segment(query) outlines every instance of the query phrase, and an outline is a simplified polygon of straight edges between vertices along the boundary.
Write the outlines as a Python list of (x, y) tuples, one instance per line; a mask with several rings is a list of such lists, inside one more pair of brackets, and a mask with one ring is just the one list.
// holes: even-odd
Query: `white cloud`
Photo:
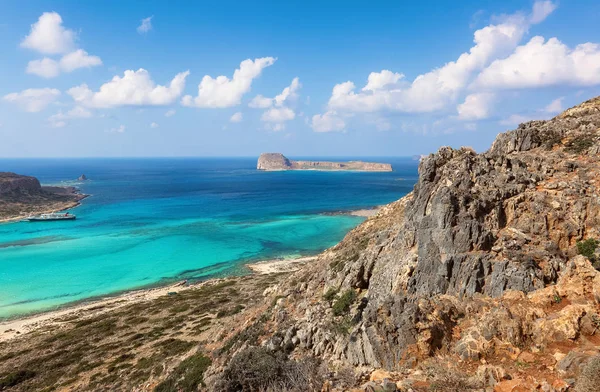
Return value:
[(399, 73), (394, 73), (388, 70), (383, 70), (380, 72), (371, 72), (368, 77), (368, 81), (366, 86), (361, 90), (366, 91), (371, 91), (380, 90), (386, 87), (397, 84), (400, 79), (404, 78), (404, 75)]
[(527, 44), (518, 47), (513, 54), (506, 58), (494, 62), (479, 75), (474, 83), (475, 88), (514, 89), (541, 87), (560, 85), (579, 85), (584, 86), (600, 84), (600, 45), (592, 43), (580, 44), (572, 50), (555, 38), (551, 38), (546, 43), (544, 38), (540, 36), (535, 36)]
[(289, 101), (294, 102), (298, 96), (298, 90), (302, 87), (297, 76), (292, 81), (290, 85), (284, 88), (281, 93), (272, 98), (268, 98), (261, 95), (256, 96), (249, 104), (250, 107), (255, 108), (269, 109), (264, 112), (261, 117), (261, 121), (268, 123), (266, 126), (267, 129), (271, 129), (277, 131), (285, 129), (285, 122), (293, 120), (296, 116), (294, 110), (285, 105)]
[(281, 106), (289, 99), (295, 99), (297, 96), (297, 92), (301, 86), (300, 82), (298, 77), (295, 77), (292, 81), (290, 85), (283, 90), (281, 94), (277, 95), (273, 100), (276, 106)]
[(153, 16), (151, 16), (141, 20), (141, 24), (137, 27), (137, 32), (141, 34), (144, 34), (148, 32), (152, 29), (152, 22)]
[(232, 80), (225, 76), (219, 76), (213, 79), (210, 75), (205, 75), (198, 87), (198, 94), (195, 98), (189, 95), (184, 96), (181, 103), (185, 106), (204, 108), (225, 108), (235, 106), (239, 104), (243, 95), (250, 91), (252, 81), (260, 75), (263, 69), (273, 64), (276, 59), (272, 57), (266, 57), (253, 60), (248, 59), (241, 62), (239, 69), (235, 69)]
[(273, 107), (262, 114), (261, 119), (262, 122), (282, 123), (291, 120), (295, 118), (295, 113), (292, 109), (285, 107), (277, 108), (279, 107)]
[(343, 131), (346, 125), (344, 119), (340, 116), (334, 111), (328, 111), (321, 115), (314, 115), (312, 118), (312, 122), (311, 126), (315, 132), (320, 132)]
[(60, 67), (58, 62), (52, 59), (46, 57), (40, 60), (33, 60), (29, 62), (26, 69), (26, 73), (30, 74), (34, 74), (46, 78), (52, 78), (58, 76), (60, 73)]
[(106, 131), (106, 132), (111, 133), (124, 133), (126, 129), (127, 128), (123, 125), (121, 125), (118, 127), (112, 128)]
[(33, 74), (46, 78), (52, 78), (57, 76), (62, 72), (71, 72), (77, 69), (101, 65), (103, 61), (97, 56), (92, 56), (82, 49), (75, 50), (75, 46), (76, 35), (72, 30), (66, 29), (62, 26), (62, 18), (57, 12), (48, 12), (41, 15), (37, 22), (31, 26), (31, 33), (21, 42), (21, 46), (46, 54), (52, 55), (65, 54), (59, 61), (48, 57), (41, 59), (29, 61), (26, 69), (26, 73)]
[(173, 103), (181, 94), (185, 86), (185, 79), (189, 75), (189, 71), (184, 72), (177, 74), (168, 86), (156, 85), (154, 81), (150, 78), (150, 74), (144, 68), (137, 71), (129, 70), (125, 71), (123, 77), (115, 76), (111, 81), (106, 83), (101, 86), (98, 92), (94, 92), (85, 84), (70, 89), (66, 92), (78, 103), (88, 107), (105, 108), (120, 106), (132, 106), (149, 105), (154, 106), (167, 105)]
[(71, 72), (77, 69), (82, 68), (90, 68), (90, 67), (102, 65), (101, 58), (97, 56), (89, 55), (85, 50), (79, 49), (62, 57), (60, 61), (60, 65), (61, 69), (65, 72)]
[[(359, 91), (351, 80), (334, 86), (327, 107), (327, 111), (334, 111), (339, 114), (348, 113), (363, 113), (387, 111), (410, 113), (425, 113), (446, 110), (459, 99), (476, 75), (494, 60), (509, 55), (519, 44), (531, 25), (543, 21), (555, 7), (553, 2), (539, 1), (535, 3), (530, 16), (519, 13), (499, 18), (497, 24), (491, 24), (474, 32), (474, 44), (468, 51), (461, 54), (457, 59), (431, 71), (418, 76), (411, 82), (403, 82), (403, 74), (386, 70), (370, 73), (366, 85)], [(323, 121), (318, 116), (317, 121)]]
[(151, 128), (156, 129), (154, 128), (159, 128), (159, 124), (155, 122), (152, 122), (150, 125)]
[(514, 114), (499, 122), (503, 125), (513, 126), (530, 121), (534, 120), (537, 118), (535, 116), (531, 115), (526, 115)]
[(171, 117), (175, 115), (176, 114), (176, 110), (172, 109), (168, 110), (165, 114), (165, 117)]
[(49, 117), (48, 121), (52, 127), (57, 128), (64, 127), (67, 123), (68, 120), (76, 118), (88, 118), (92, 117), (92, 112), (80, 106), (76, 106), (65, 113), (61, 111)]
[(27, 89), (17, 93), (6, 94), (3, 98), (6, 101), (14, 103), (20, 106), (28, 112), (38, 112), (43, 110), (50, 104), (56, 101), (56, 99), (60, 96), (61, 92), (57, 89), (45, 88), (40, 89)]
[(530, 16), (530, 21), (533, 25), (541, 22), (547, 18), (557, 7), (557, 4), (551, 1), (547, 0), (548, 1), (537, 1), (534, 3), (532, 12)]
[(25, 73), (34, 74), (46, 78), (52, 78), (58, 76), (61, 72), (71, 72), (80, 68), (89, 68), (95, 66), (102, 65), (101, 59), (97, 56), (90, 56), (86, 51), (79, 49), (64, 56), (58, 61), (46, 57), (40, 60), (33, 60), (29, 62)]
[(543, 109), (544, 112), (553, 114), (554, 113), (559, 113), (563, 111), (563, 107), (562, 102), (564, 99), (564, 97), (561, 97), (554, 100)]
[(238, 123), (242, 121), (243, 117), (242, 113), (240, 112), (235, 112), (230, 118), (230, 122), (234, 123)]
[(458, 114), (458, 118), (462, 120), (478, 120), (488, 118), (491, 107), (495, 99), (495, 95), (492, 93), (475, 93), (467, 96), (464, 103), (457, 106)]
[(262, 109), (271, 107), (273, 103), (273, 99), (272, 98), (268, 98), (261, 95), (258, 95), (252, 99), (249, 104), (249, 107), (253, 108)]
[(72, 30), (66, 29), (62, 26), (62, 18), (57, 12), (45, 12), (39, 18), (37, 22), (32, 25), (29, 35), (25, 37), (21, 43), (21, 47), (35, 50), (44, 54), (57, 54), (66, 53), (72, 50), (75, 45), (76, 34)]

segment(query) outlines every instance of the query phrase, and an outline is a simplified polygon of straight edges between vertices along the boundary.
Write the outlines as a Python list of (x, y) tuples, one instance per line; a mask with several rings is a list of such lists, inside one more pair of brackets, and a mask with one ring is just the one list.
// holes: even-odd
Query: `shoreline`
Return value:
[(62, 187), (48, 186), (54, 188), (61, 188), (66, 191), (68, 195), (76, 197), (78, 199), (66, 202), (62, 205), (57, 207), (51, 208), (40, 208), (39, 210), (33, 211), (27, 214), (21, 214), (21, 215), (4, 218), (0, 218), (0, 224), (13, 223), (18, 222), (34, 214), (38, 215), (41, 214), (56, 212), (60, 212), (76, 208), (82, 205), (83, 200), (91, 195), (79, 193), (79, 189), (72, 187), (68, 187), (64, 186)]
[[(238, 275), (224, 278), (212, 278), (205, 281), (189, 284), (185, 280), (164, 286), (137, 289), (100, 297), (83, 300), (64, 305), (56, 309), (18, 316), (0, 322), (0, 344), (46, 327), (57, 326), (67, 322), (69, 318), (78, 317), (83, 319), (100, 315), (128, 305), (151, 301), (160, 297), (167, 295), (172, 292), (179, 292), (197, 289), (206, 285), (211, 285), (231, 279), (237, 279)], [(310, 262), (315, 260), (318, 256), (306, 256), (293, 258), (271, 259), (245, 264), (251, 274), (263, 275), (275, 273), (293, 272)]]

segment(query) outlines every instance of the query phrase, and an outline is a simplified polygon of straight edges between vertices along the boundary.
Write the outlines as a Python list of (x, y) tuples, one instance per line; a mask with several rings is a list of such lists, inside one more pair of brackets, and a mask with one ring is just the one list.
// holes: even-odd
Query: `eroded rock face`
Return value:
[[(586, 358), (598, 351), (587, 339), (600, 331), (600, 276), (587, 259), (576, 255), (576, 241), (600, 236), (600, 97), (568, 110), (550, 121), (535, 121), (520, 125), (518, 129), (499, 135), (488, 152), (478, 154), (467, 147), (456, 150), (446, 147), (422, 159), (419, 168), (419, 178), (412, 193), (383, 209), (347, 235), (341, 243), (325, 252), (272, 294), (286, 299), (278, 301), (264, 344), (299, 355), (311, 355), (352, 365), (397, 369), (409, 367), (435, 355), (447, 355), (451, 360), (478, 361), (487, 358), (503, 358), (509, 362), (530, 360), (542, 356), (555, 370), (552, 354), (563, 355), (577, 342)], [(336, 297), (323, 298), (325, 293), (337, 293), (337, 299), (350, 290), (358, 294), (347, 313), (333, 313)], [(565, 372), (554, 376), (571, 377), (573, 373)], [(283, 336), (287, 339), (273, 340), (268, 336)], [(552, 346), (557, 342), (565, 345), (561, 348)]]
[(42, 189), (40, 184), (38, 180), (34, 177), (19, 175), (14, 173), (6, 172), (0, 172), (0, 194), (19, 193), (40, 193)]

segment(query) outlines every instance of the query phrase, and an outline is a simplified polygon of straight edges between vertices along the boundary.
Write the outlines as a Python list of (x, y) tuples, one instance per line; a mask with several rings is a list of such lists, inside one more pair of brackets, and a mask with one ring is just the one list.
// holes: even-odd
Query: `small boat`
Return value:
[(30, 222), (51, 221), (71, 220), (75, 220), (76, 216), (67, 212), (65, 213), (58, 213), (48, 213), (32, 216), (27, 217), (25, 220)]

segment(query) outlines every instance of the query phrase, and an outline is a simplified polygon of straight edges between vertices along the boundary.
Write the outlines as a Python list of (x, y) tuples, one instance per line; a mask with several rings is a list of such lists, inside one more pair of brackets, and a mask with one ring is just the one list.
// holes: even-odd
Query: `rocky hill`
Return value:
[(298, 161), (290, 160), (282, 154), (278, 153), (264, 153), (260, 155), (257, 164), (257, 170), (273, 171), (290, 170), (312, 170), (335, 171), (363, 171), (386, 172), (392, 171), (392, 165), (385, 163), (377, 163), (357, 161), (341, 162), (319, 161)]
[(325, 252), (296, 272), (226, 279), (135, 304), (117, 298), (112, 305), (89, 305), (85, 312), (62, 314), (57, 321), (0, 344), (0, 390), (28, 390), (247, 391), (463, 392), (468, 391), (504, 392), (545, 391), (600, 392), (600, 256), (597, 250), (600, 236), (600, 97), (571, 108), (550, 121), (535, 121), (520, 125), (518, 129), (499, 135), (489, 150), (479, 155), (467, 147), (457, 150), (445, 147), (421, 160), (417, 185), (409, 195), (388, 205), (348, 234), (342, 242)]
[(37, 178), (8, 172), (0, 172), (0, 221), (18, 219), (25, 217), (31, 214), (63, 210), (78, 205), (79, 201), (85, 197), (72, 187), (42, 187)]
[[(385, 208), (353, 231), (338, 245), (321, 255), (318, 261), (293, 276), (272, 293), (279, 302), (262, 344), (292, 357), (315, 357), (344, 366), (395, 371), (398, 381), (432, 384), (436, 380), (421, 373), (413, 380), (406, 374), (435, 357), (450, 365), (450, 372), (484, 374), (481, 388), (490, 387), (509, 378), (557, 390), (552, 383), (573, 383), (578, 370), (573, 369), (599, 353), (600, 300), (600, 277), (588, 260), (576, 254), (600, 236), (600, 129), (600, 97), (571, 108), (550, 121), (533, 121), (498, 136), (489, 151), (479, 154), (468, 148), (456, 150), (446, 147), (420, 161), (418, 182), (412, 193)], [(515, 362), (521, 361), (525, 367), (537, 367), (534, 372), (513, 371)]]

